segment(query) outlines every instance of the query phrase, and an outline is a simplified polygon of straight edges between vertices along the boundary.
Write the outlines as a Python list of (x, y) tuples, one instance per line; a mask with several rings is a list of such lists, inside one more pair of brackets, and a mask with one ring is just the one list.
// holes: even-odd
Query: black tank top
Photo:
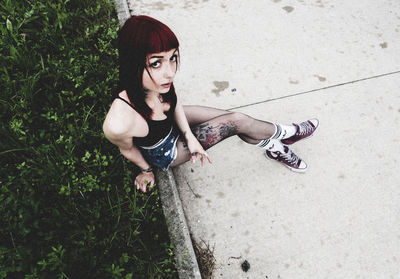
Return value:
[[(167, 118), (163, 120), (155, 120), (144, 118), (148, 124), (149, 130), (148, 135), (144, 137), (133, 137), (133, 143), (138, 146), (148, 147), (154, 145), (167, 136), (171, 129), (173, 125), (172, 118), (171, 116), (173, 112), (170, 107), (170, 109), (166, 114)], [(118, 96), (115, 98), (117, 98), (123, 101), (136, 111), (137, 111), (134, 106), (124, 99)]]

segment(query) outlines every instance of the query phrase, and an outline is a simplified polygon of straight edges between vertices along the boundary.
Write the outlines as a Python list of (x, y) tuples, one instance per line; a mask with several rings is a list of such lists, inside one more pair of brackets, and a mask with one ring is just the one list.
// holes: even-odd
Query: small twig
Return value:
[(236, 257), (232, 256), (228, 258), (228, 260), (231, 259), (241, 259), (242, 257), (243, 256)]
[(19, 254), (17, 249), (15, 243), (12, 232), (10, 232), (10, 236), (12, 241), (12, 244), (16, 252)]
[(80, 193), (83, 198), (85, 198), (85, 197), (82, 192), (83, 191), (79, 190)]
[[(12, 244), (17, 254), (19, 254), (19, 253), (16, 247), (14, 239), (12, 232), (10, 232), (10, 236), (12, 241)], [(10, 220), (8, 220), (9, 226), (11, 226)]]
[(195, 198), (202, 198), (202, 196), (194, 192), (190, 185), (188, 181), (186, 181), (187, 184), (192, 193), (194, 194)]
[(207, 244), (201, 237), (200, 239), (206, 247), (208, 251), (209, 251), (213, 254), (211, 254), (214, 259), (215, 259), (214, 254), (213, 255), (215, 248), (215, 242), (211, 251), (210, 247), (208, 242)]

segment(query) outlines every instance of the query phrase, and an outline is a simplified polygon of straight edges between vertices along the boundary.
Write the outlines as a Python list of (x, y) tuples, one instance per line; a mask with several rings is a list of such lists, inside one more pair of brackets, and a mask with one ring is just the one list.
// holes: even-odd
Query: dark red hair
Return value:
[[(119, 84), (118, 93), (123, 90), (127, 91), (130, 100), (141, 115), (147, 118), (151, 117), (153, 111), (145, 102), (146, 92), (143, 86), (143, 71), (147, 70), (146, 65), (146, 56), (151, 53), (155, 53), (167, 51), (172, 49), (179, 48), (179, 43), (175, 35), (168, 26), (153, 18), (141, 15), (142, 16), (133, 16), (126, 21), (119, 32)], [(163, 99), (171, 104), (170, 112), (174, 111), (176, 104), (176, 96), (174, 87), (172, 84), (169, 92), (163, 95)]]

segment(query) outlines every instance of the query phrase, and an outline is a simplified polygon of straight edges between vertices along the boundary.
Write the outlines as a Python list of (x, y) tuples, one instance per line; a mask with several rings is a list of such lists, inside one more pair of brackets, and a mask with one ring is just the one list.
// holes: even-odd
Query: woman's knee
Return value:
[(230, 116), (231, 121), (232, 121), (235, 123), (239, 130), (241, 130), (245, 129), (251, 125), (252, 118), (245, 114), (238, 112), (232, 112)]

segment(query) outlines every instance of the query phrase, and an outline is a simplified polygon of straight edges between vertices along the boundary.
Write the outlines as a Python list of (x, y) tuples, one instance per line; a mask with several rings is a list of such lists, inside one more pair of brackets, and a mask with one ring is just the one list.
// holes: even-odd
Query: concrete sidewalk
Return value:
[[(293, 150), (309, 164), (309, 171), (304, 174), (293, 173), (277, 163), (265, 159), (261, 150), (242, 142), (237, 138), (230, 138), (209, 151), (214, 163), (203, 168), (188, 163), (173, 170), (189, 229), (195, 239), (215, 245), (216, 267), (214, 278), (400, 278), (400, 194), (398, 164), (400, 133), (400, 2), (396, 0), (378, 1), (366, 0), (362, 3), (342, 0), (332, 1), (279, 1), (238, 0), (224, 1), (144, 1), (132, 0), (128, 3), (134, 14), (147, 14), (164, 22), (176, 33), (181, 44), (181, 66), (174, 85), (183, 103), (210, 106), (244, 112), (256, 118), (287, 124), (315, 117), (320, 118), (321, 126), (314, 138), (294, 144)], [(252, 265), (247, 273), (242, 271), (240, 265), (245, 259)]]

